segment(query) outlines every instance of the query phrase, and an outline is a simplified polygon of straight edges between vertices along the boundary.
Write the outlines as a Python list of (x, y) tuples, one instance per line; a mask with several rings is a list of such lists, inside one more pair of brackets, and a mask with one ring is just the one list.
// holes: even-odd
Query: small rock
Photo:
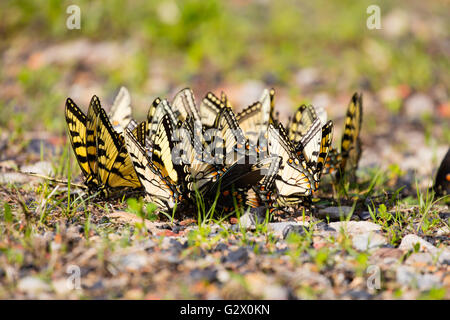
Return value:
[(376, 264), (381, 260), (382, 263), (387, 264), (387, 265), (396, 263), (404, 254), (402, 250), (395, 248), (388, 248), (384, 247), (378, 249), (374, 252), (372, 254), (370, 258), (371, 263)]
[(144, 293), (141, 289), (137, 288), (133, 288), (135, 289), (131, 289), (125, 292), (124, 297), (124, 299), (129, 300), (138, 300), (143, 298), (144, 297)]
[(128, 271), (137, 271), (144, 267), (148, 264), (147, 256), (144, 254), (131, 253), (126, 255), (119, 258), (119, 265), (121, 266)]
[(40, 279), (36, 277), (33, 277), (29, 276), (31, 277), (26, 277), (19, 280), (18, 285), (18, 289), (23, 292), (33, 295), (37, 295), (41, 293), (50, 291), (52, 289), (51, 288), (47, 283)]
[(53, 175), (53, 167), (51, 163), (47, 161), (40, 161), (30, 165), (25, 165), (21, 167), (21, 171), (23, 172), (30, 173), (41, 174), (39, 175), (49, 176)]
[(450, 229), (448, 227), (444, 226), (445, 227), (442, 227), (437, 230), (435, 235), (438, 236), (450, 236)]
[(361, 220), (371, 220), (372, 218), (372, 217), (369, 212), (370, 211), (364, 211), (358, 214), (358, 215)]
[(379, 234), (372, 232), (368, 232), (370, 233), (357, 234), (352, 237), (352, 243), (354, 248), (358, 250), (363, 251), (370, 250), (381, 246), (387, 243), (387, 242), (386, 238)]
[(423, 275), (419, 275), (417, 282), (418, 288), (423, 291), (432, 289), (433, 288), (439, 288), (442, 286), (440, 280), (440, 279), (437, 275), (431, 274), (425, 274)]
[(222, 242), (218, 244), (214, 249), (214, 251), (224, 251), (228, 249), (228, 246), (224, 243)]
[(422, 275), (416, 272), (412, 267), (406, 266), (399, 266), (396, 272), (396, 276), (397, 282), (405, 286), (411, 287), (413, 288), (417, 287), (421, 291), (429, 290), (433, 288), (438, 288), (442, 286), (440, 282), (440, 278), (436, 275), (430, 274), (426, 274)]
[(7, 172), (3, 173), (0, 173), (0, 184), (16, 184), (29, 183), (30, 179), (30, 176), (16, 172)]
[(321, 222), (316, 225), (315, 224), (315, 229), (319, 231), (332, 232), (336, 232), (337, 230), (331, 227), (328, 223), (322, 222)]
[(274, 233), (274, 235), (281, 237), (287, 232), (287, 228), (294, 228), (291, 230), (303, 229), (303, 226), (306, 227), (308, 226), (308, 223), (298, 222), (272, 222), (274, 223), (269, 223), (269, 227), (268, 229)]
[(350, 296), (351, 299), (358, 300), (368, 300), (372, 298), (372, 295), (369, 293), (365, 291), (357, 290), (351, 290), (344, 293), (349, 296)]
[(206, 268), (204, 269), (195, 269), (190, 272), (190, 276), (191, 276), (193, 280), (197, 281), (201, 280), (205, 280), (209, 282), (212, 282), (216, 280), (217, 279), (217, 275), (218, 273), (216, 269), (210, 268)]
[(282, 233), (283, 240), (284, 239), (286, 239), (291, 233), (298, 234), (301, 236), (306, 235), (307, 230), (308, 232), (308, 227), (301, 225), (289, 225), (285, 227)]
[(333, 222), (329, 224), (330, 227), (338, 231), (340, 231), (342, 227), (348, 234), (359, 234), (364, 233), (381, 231), (381, 226), (372, 222), (366, 221), (345, 221), (343, 222)]
[(277, 285), (268, 285), (264, 287), (263, 291), (264, 299), (271, 300), (284, 300), (288, 299), (288, 291), (284, 287)]
[(345, 219), (346, 218), (353, 212), (353, 208), (348, 206), (343, 206), (339, 207), (329, 207), (322, 209), (319, 210), (318, 213), (319, 218), (324, 218), (328, 217), (332, 220), (340, 220), (341, 218)]
[(223, 269), (220, 269), (217, 274), (217, 278), (220, 282), (225, 283), (229, 281), (230, 277), (229, 272)]
[(418, 243), (420, 244), (420, 250), (422, 251), (426, 250), (432, 254), (436, 253), (438, 249), (430, 243), (425, 240), (414, 234), (408, 234), (403, 238), (399, 247), (399, 249), (406, 250), (413, 250), (415, 245)]
[(230, 252), (227, 256), (226, 259), (227, 262), (241, 262), (245, 263), (248, 261), (249, 257), (248, 253), (246, 248), (242, 248), (242, 247), (238, 249)]
[(261, 224), (265, 222), (267, 208), (263, 207), (260, 207), (256, 208), (252, 208), (239, 218), (239, 227), (242, 228), (249, 230), (254, 230), (257, 224)]
[[(58, 295), (65, 296), (72, 292), (76, 291), (77, 290), (74, 286), (74, 282), (73, 284), (69, 279), (60, 278), (62, 279), (57, 279), (53, 281), (52, 282), (52, 286), (54, 290)], [(82, 288), (77, 289), (79, 290)]]
[(429, 253), (417, 252), (419, 253), (414, 253), (410, 255), (406, 261), (406, 264), (411, 265), (420, 264), (431, 265), (433, 261), (432, 257), (433, 256)]
[(406, 115), (409, 119), (416, 120), (420, 120), (424, 114), (433, 114), (434, 104), (432, 100), (429, 96), (422, 93), (415, 93), (406, 100), (404, 106)]
[(396, 281), (402, 285), (406, 286), (410, 286), (410, 285), (417, 277), (412, 267), (404, 266), (399, 266), (396, 271)]

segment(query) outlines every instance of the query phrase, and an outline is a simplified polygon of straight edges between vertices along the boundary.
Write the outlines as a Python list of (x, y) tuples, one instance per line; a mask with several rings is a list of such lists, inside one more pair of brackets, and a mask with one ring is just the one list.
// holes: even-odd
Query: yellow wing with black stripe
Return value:
[(93, 173), (89, 165), (86, 144), (86, 132), (87, 118), (85, 114), (81, 111), (71, 98), (67, 98), (65, 108), (65, 115), (69, 138), (76, 158), (84, 176), (87, 178)]
[(143, 145), (136, 140), (132, 132), (126, 129), (125, 134), (125, 140), (128, 152), (133, 163), (137, 176), (145, 190), (146, 194), (146, 198), (150, 201), (154, 202), (161, 208), (172, 209), (181, 199), (180, 193), (178, 192), (177, 187), (169, 178), (165, 178), (151, 160), (148, 155)]
[(361, 148), (360, 133), (362, 122), (362, 94), (354, 93), (348, 107), (346, 115), (344, 131), (341, 142), (341, 160), (339, 166), (340, 174), (344, 174), (345, 171), (349, 171), (353, 176), (357, 168), (359, 160), (361, 156)]
[(114, 130), (104, 110), (100, 105), (100, 103), (93, 104), (94, 110), (98, 117), (97, 124), (97, 160), (98, 170), (97, 174), (99, 183), (101, 184), (103, 189), (122, 187), (126, 187), (137, 188), (141, 186), (125, 146), (124, 138)]
[(150, 137), (152, 149), (151, 150), (151, 159), (153, 163), (158, 169), (161, 173), (163, 177), (168, 178), (175, 184), (178, 184), (180, 180), (178, 171), (174, 166), (172, 159), (172, 151), (174, 148), (174, 143), (172, 139), (173, 129), (169, 116), (167, 114), (162, 117), (160, 122), (155, 133)]

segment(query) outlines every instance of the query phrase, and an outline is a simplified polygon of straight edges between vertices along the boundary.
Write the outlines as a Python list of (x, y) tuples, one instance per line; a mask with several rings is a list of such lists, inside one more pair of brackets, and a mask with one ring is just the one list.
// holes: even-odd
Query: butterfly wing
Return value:
[(340, 163), (340, 172), (342, 175), (345, 171), (349, 171), (353, 175), (357, 168), (361, 153), (361, 142), (359, 137), (362, 121), (362, 95), (355, 93), (350, 102), (347, 110), (344, 131), (341, 142), (341, 151), (342, 159)]
[(200, 121), (201, 119), (198, 111), (196, 105), (194, 95), (191, 89), (186, 88), (177, 93), (172, 103), (172, 109), (176, 116), (177, 120), (184, 121), (190, 116), (194, 118), (195, 121)]
[(119, 133), (122, 133), (132, 119), (131, 98), (129, 92), (125, 87), (121, 87), (118, 94), (115, 99), (111, 108), (110, 115), (110, 121), (113, 126), (114, 130)]
[(272, 104), (271, 91), (265, 89), (259, 101), (251, 105), (245, 109), (240, 113), (236, 117), (245, 135), (249, 140), (250, 144), (256, 146), (260, 137), (266, 133), (268, 126), (268, 124), (272, 122), (271, 118), (272, 110)]
[[(171, 122), (172, 127), (177, 127), (178, 119), (172, 108), (169, 103), (166, 99), (162, 100), (157, 99), (153, 103), (149, 111), (147, 119), (148, 125), (148, 136), (151, 142), (153, 136), (155, 135), (162, 120), (162, 119), (167, 114)], [(156, 102), (158, 104), (155, 106)]]
[(139, 188), (141, 185), (134, 169), (130, 158), (127, 153), (123, 136), (119, 135), (113, 128), (103, 108), (99, 104), (94, 104), (94, 109), (98, 116), (97, 127), (97, 150), (98, 172), (97, 171), (98, 181), (102, 183), (102, 184), (105, 189), (121, 187)]
[(298, 144), (310, 129), (314, 122), (319, 123), (315, 126), (320, 128), (320, 121), (317, 116), (316, 112), (313, 106), (309, 105), (301, 105), (297, 110), (294, 115), (290, 122), (288, 134), (289, 138), (295, 146)]
[(444, 196), (450, 194), (450, 147), (441, 163), (436, 175), (435, 182), (434, 186), (433, 187), (434, 191), (436, 192), (438, 196)]
[(177, 132), (179, 142), (176, 146), (177, 150), (174, 154), (179, 155), (179, 159), (174, 158), (174, 162), (183, 165), (185, 174), (184, 180), (188, 191), (188, 196), (193, 197), (196, 189), (203, 195), (210, 184), (216, 181), (221, 172), (218, 169), (214, 164), (203, 157), (203, 150), (202, 142), (199, 138), (202, 133), (202, 128), (196, 127), (193, 118), (189, 117), (187, 120)]
[(178, 184), (180, 180), (179, 177), (179, 173), (174, 166), (172, 159), (172, 151), (174, 148), (174, 143), (172, 139), (173, 129), (170, 118), (166, 113), (162, 118), (157, 128), (156, 132), (151, 138), (151, 161), (153, 162), (154, 166), (158, 168), (164, 178), (169, 178), (174, 184)]
[(212, 92), (208, 92), (201, 102), (199, 110), (201, 121), (202, 124), (208, 128), (213, 127), (215, 121), (221, 111), (227, 104), (227, 99), (225, 95), (222, 96), (222, 99), (220, 99), (213, 94)]
[(94, 95), (91, 99), (89, 106), (87, 115), (86, 136), (86, 143), (88, 162), (91, 171), (94, 176), (96, 176), (98, 171), (97, 150), (97, 133), (98, 111), (101, 109), (100, 104), (98, 97)]
[(296, 156), (295, 151), (287, 136), (287, 135), (281, 123), (276, 126), (269, 124), (268, 135), (268, 147), (269, 155), (281, 157), (282, 161), (275, 183), (276, 191), (278, 196), (277, 201), (282, 205), (292, 205), (299, 202), (299, 198), (310, 195), (312, 190), (311, 181), (306, 170), (301, 164), (299, 160)]
[(316, 164), (314, 168), (315, 189), (318, 189), (320, 180), (323, 173), (330, 149), (331, 149), (333, 133), (333, 123), (330, 119), (322, 128), (322, 131), (319, 156), (318, 156)]
[(161, 208), (173, 209), (179, 198), (179, 194), (175, 185), (167, 179), (163, 177), (159, 170), (152, 162), (149, 158), (143, 145), (136, 140), (132, 132), (126, 129), (125, 136), (125, 140), (128, 152), (134, 166), (137, 176), (145, 190), (147, 199), (150, 201), (154, 202)]
[(69, 137), (75, 156), (82, 171), (85, 177), (89, 177), (92, 173), (88, 161), (88, 157), (86, 145), (86, 130), (87, 118), (85, 114), (79, 109), (72, 99), (67, 98), (65, 108), (65, 115), (66, 121)]

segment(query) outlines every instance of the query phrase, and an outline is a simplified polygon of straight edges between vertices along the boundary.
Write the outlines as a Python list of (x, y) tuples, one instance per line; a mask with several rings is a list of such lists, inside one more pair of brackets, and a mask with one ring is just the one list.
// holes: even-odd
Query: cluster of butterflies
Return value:
[(200, 201), (227, 213), (243, 207), (275, 209), (309, 204), (313, 194), (318, 188), (322, 176), (334, 172), (338, 179), (345, 173), (355, 173), (362, 150), (359, 135), (362, 119), (362, 95), (355, 93), (348, 106), (340, 150), (332, 148), (333, 122), (327, 120), (325, 110), (317, 110), (312, 106), (300, 106), (285, 128), (274, 111), (274, 90), (264, 90), (260, 99), (236, 115), (224, 92), (218, 97), (209, 91), (197, 107), (193, 93), (188, 87), (180, 91), (171, 102), (157, 98), (150, 106), (146, 120), (138, 124), (131, 116), (131, 100), (128, 91), (122, 87), (108, 115), (102, 107), (97, 96), (92, 97), (87, 113), (83, 113), (69, 97), (66, 102), (65, 115), (71, 144), (85, 179), (85, 184), (90, 191), (107, 198), (131, 189), (144, 192), (146, 200), (153, 202), (162, 210), (170, 210), (195, 206)]

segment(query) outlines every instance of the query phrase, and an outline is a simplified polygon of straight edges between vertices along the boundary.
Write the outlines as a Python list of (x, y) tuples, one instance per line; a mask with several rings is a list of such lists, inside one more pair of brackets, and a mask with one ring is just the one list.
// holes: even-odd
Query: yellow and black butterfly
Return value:
[(291, 206), (301, 203), (303, 198), (311, 195), (313, 188), (311, 180), (309, 177), (310, 175), (297, 156), (296, 151), (294, 147), (289, 139), (285, 130), (281, 123), (274, 125), (269, 123), (268, 136), (268, 152), (270, 156), (277, 156), (281, 157), (281, 164), (274, 183), (275, 187), (276, 199), (279, 205), (284, 206)]
[(363, 111), (362, 110), (362, 94), (355, 93), (352, 97), (347, 109), (344, 130), (341, 140), (340, 152), (333, 148), (330, 150), (329, 155), (325, 164), (325, 173), (331, 173), (336, 171), (336, 179), (339, 180), (344, 174), (348, 174), (350, 179), (354, 181), (355, 180), (355, 176), (362, 150), (361, 146), (360, 133), (362, 122)]
[(342, 159), (339, 165), (339, 172), (342, 174), (349, 170), (351, 174), (354, 174), (358, 166), (359, 160), (361, 156), (362, 148), (361, 149), (360, 133), (362, 122), (362, 94), (355, 93), (352, 98), (347, 110), (344, 131), (341, 142), (341, 153)]
[(179, 203), (183, 201), (181, 193), (178, 187), (178, 181), (171, 180), (173, 178), (178, 179), (167, 167), (162, 170), (161, 164), (168, 160), (171, 151), (168, 145), (169, 136), (164, 137), (166, 130), (171, 126), (167, 116), (162, 119), (159, 132), (159, 136), (156, 140), (159, 145), (158, 156), (161, 162), (157, 164), (152, 160), (144, 146), (138, 141), (130, 130), (126, 129), (125, 136), (126, 145), (139, 179), (146, 192), (146, 200), (153, 202), (161, 209), (173, 209)]
[(105, 111), (101, 106), (98, 98), (94, 95), (90, 103), (87, 116), (82, 112), (70, 98), (67, 99), (65, 113), (69, 136), (76, 158), (85, 177), (85, 183), (91, 192), (99, 192), (106, 197), (114, 194), (124, 188), (138, 188), (141, 186), (135, 172), (125, 147), (123, 137), (114, 130)]
[(203, 128), (196, 123), (192, 117), (188, 117), (180, 129), (176, 130), (174, 137), (178, 142), (175, 147), (173, 160), (175, 164), (183, 165), (185, 175), (184, 180), (185, 185), (188, 192), (188, 197), (195, 199), (195, 193), (196, 191), (203, 195), (205, 194), (212, 183), (216, 182), (223, 171), (219, 169), (219, 168), (204, 150), (204, 146), (201, 137), (203, 134)]
[(318, 189), (320, 180), (331, 145), (332, 141), (333, 125), (332, 121), (329, 121), (323, 126), (321, 120), (317, 115), (315, 108), (312, 106), (301, 105), (290, 122), (289, 129), (289, 138), (293, 143), (295, 147), (297, 155), (301, 161), (304, 167), (312, 176), (312, 180), (314, 183), (314, 190)]

